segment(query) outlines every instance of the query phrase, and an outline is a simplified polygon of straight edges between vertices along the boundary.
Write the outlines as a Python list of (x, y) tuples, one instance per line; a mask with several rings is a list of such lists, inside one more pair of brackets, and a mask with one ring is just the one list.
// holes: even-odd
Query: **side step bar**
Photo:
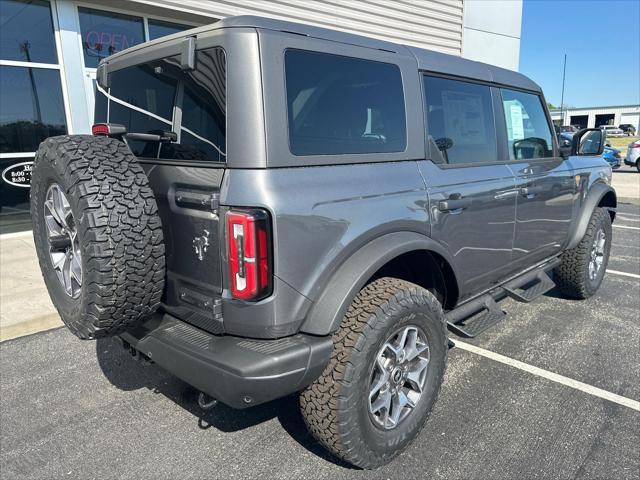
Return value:
[(506, 317), (506, 313), (499, 306), (497, 302), (508, 296), (517, 301), (528, 303), (538, 298), (553, 288), (555, 284), (547, 273), (560, 263), (560, 259), (554, 259), (505, 283), (505, 284), (446, 313), (445, 317), (449, 330), (457, 335), (468, 338), (472, 338), (480, 334)]

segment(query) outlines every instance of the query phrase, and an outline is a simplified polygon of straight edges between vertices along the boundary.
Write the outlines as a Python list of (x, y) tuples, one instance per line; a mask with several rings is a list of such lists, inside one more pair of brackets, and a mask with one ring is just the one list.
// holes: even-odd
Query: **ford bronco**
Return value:
[(198, 389), (203, 408), (218, 401), (242, 409), (298, 392), (303, 419), (314, 436), (336, 456), (361, 468), (374, 468), (390, 461), (418, 435), (433, 407), (445, 373), (449, 331), (471, 338), (506, 317), (498, 302), (507, 297), (528, 303), (555, 287), (569, 298), (584, 299), (596, 293), (607, 268), (617, 199), (611, 184), (611, 167), (600, 157), (606, 140), (601, 129), (584, 129), (574, 134), (570, 145), (558, 146), (541, 88), (522, 74), (448, 55), (305, 25), (247, 16), (236, 17), (140, 45), (104, 59), (98, 66), (94, 134), (51, 137), (42, 143), (35, 158), (31, 194), (33, 230), (39, 261), (50, 295), (68, 329), (83, 340), (114, 336), (136, 357), (157, 364)]

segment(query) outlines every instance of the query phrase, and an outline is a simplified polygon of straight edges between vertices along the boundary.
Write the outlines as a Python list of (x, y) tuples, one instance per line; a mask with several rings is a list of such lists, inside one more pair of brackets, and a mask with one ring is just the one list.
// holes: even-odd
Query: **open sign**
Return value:
[(19, 187), (30, 188), (31, 176), (33, 166), (33, 161), (27, 161), (11, 165), (2, 171), (2, 180), (13, 186)]

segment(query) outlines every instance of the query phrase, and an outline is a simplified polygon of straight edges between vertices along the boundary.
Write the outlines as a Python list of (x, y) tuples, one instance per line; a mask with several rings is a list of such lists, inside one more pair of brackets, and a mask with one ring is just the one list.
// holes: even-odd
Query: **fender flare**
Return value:
[(617, 197), (614, 189), (609, 185), (602, 182), (597, 182), (589, 190), (577, 214), (569, 235), (569, 239), (565, 249), (568, 250), (577, 246), (585, 234), (593, 212), (597, 207), (604, 196), (611, 192), (613, 193), (615, 200), (614, 208), (617, 204)]
[[(369, 278), (384, 265), (398, 256), (411, 251), (422, 250), (431, 251), (440, 255), (446, 260), (453, 269), (453, 264), (447, 251), (439, 244), (429, 237), (413, 232), (395, 232), (378, 237), (362, 247), (350, 256), (337, 270), (327, 282), (320, 296), (311, 309), (301, 328), (301, 332), (317, 335), (327, 335), (337, 330), (352, 300), (363, 287)], [(454, 275), (459, 279), (454, 270)]]

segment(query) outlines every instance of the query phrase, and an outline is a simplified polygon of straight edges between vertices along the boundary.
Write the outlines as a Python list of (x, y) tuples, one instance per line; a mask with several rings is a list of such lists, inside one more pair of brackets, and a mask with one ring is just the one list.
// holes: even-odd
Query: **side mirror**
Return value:
[(603, 130), (595, 128), (590, 128), (586, 129), (582, 129), (573, 136), (572, 142), (571, 155), (576, 156), (599, 156), (603, 153), (606, 140), (606, 134)]

